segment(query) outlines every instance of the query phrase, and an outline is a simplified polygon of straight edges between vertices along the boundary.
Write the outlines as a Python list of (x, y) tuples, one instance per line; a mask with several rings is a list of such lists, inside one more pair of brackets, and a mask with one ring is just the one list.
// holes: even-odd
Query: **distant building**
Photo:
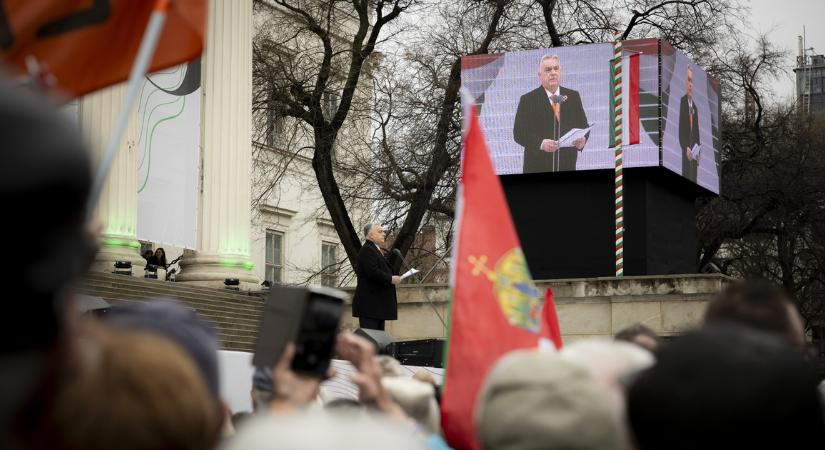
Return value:
[(797, 102), (800, 112), (807, 114), (816, 114), (825, 115), (825, 56), (820, 54), (813, 54), (813, 48), (804, 48), (800, 37), (799, 53), (797, 60), (797, 65), (794, 71), (796, 78), (796, 90)]

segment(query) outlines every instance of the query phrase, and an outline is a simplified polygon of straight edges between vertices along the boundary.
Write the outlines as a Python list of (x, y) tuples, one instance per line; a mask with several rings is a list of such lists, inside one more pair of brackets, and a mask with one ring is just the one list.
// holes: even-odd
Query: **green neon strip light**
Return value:
[(254, 263), (247, 261), (243, 261), (231, 259), (223, 259), (218, 262), (223, 267), (230, 267), (243, 268), (248, 271), (251, 271), (254, 267)]
[(131, 248), (138, 249), (140, 248), (140, 242), (133, 240), (129, 240), (115, 239), (112, 238), (103, 240), (103, 245), (107, 247)]

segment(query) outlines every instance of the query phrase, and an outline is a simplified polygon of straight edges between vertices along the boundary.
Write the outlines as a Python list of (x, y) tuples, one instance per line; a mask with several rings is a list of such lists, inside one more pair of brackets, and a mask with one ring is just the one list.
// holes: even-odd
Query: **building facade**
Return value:
[(797, 60), (797, 65), (794, 69), (796, 81), (796, 93), (798, 110), (804, 114), (812, 114), (825, 115), (825, 55), (817, 54), (813, 54), (813, 48), (805, 49), (800, 38), (799, 53)]
[[(143, 143), (149, 129), (141, 122), (149, 112), (139, 114), (137, 105), (96, 209), (97, 216), (103, 227), (103, 245), (92, 270), (113, 273), (115, 262), (130, 262), (133, 276), (143, 277), (146, 261), (141, 255), (146, 251), (163, 247), (169, 262), (181, 258), (175, 266), (176, 281), (221, 288), (226, 280), (237, 280), (243, 289), (258, 289), (265, 280), (271, 283), (347, 286), (355, 283), (352, 271), (320, 193), (311, 162), (313, 144), (312, 131), (306, 124), (273, 113), (254, 114), (254, 97), (258, 93), (253, 76), (253, 41), (258, 35), (276, 35), (284, 30), (271, 26), (270, 17), (292, 20), (286, 11), (276, 6), (253, 8), (252, 0), (209, 0), (204, 51), (200, 62), (199, 137), (191, 152), (197, 153), (197, 181), (193, 181), (192, 230), (194, 245), (155, 239), (139, 232), (138, 217), (161, 217), (172, 215), (170, 210), (137, 201), (145, 162)], [(96, 154), (100, 155), (125, 96), (124, 83), (92, 94), (79, 100), (71, 111)], [(370, 149), (370, 124), (368, 112), (350, 115), (335, 142), (336, 177), (342, 190), (357, 199), (358, 189), (369, 189), (353, 172), (346, 170)], [(369, 203), (347, 200), (348, 211), (356, 229), (369, 220)], [(368, 66), (354, 103), (365, 112), (372, 101)], [(335, 89), (341, 82), (337, 79), (323, 98), (325, 114), (333, 114), (339, 102)], [(357, 19), (343, 15), (334, 22), (344, 31)], [(153, 133), (177, 125), (159, 120), (150, 127)], [(346, 38), (335, 36), (337, 46), (347, 46)], [(299, 49), (283, 47), (287, 59)], [(149, 97), (141, 92), (141, 101)]]

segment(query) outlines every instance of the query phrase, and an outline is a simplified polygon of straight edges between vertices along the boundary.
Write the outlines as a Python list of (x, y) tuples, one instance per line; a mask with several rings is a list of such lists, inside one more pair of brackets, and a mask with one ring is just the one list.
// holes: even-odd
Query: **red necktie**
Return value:
[(690, 108), (689, 113), (689, 118), (690, 130), (692, 133), (693, 116), (692, 112), (692, 108)]

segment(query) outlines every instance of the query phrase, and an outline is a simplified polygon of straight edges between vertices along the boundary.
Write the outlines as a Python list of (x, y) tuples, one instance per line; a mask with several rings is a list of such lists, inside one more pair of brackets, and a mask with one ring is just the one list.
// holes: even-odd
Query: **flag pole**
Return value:
[(615, 185), (614, 189), (615, 201), (615, 277), (622, 277), (624, 273), (623, 266), (623, 237), (624, 233), (623, 214), (623, 161), (622, 138), (623, 133), (622, 126), (622, 47), (621, 34), (617, 31), (614, 35), (613, 49), (614, 53), (612, 76), (614, 95), (614, 115), (615, 167)]
[(97, 169), (90, 194), (87, 203), (87, 219), (91, 219), (94, 213), (95, 207), (98, 200), (116, 154), (132, 108), (155, 51), (165, 23), (170, 0), (156, 0), (152, 11), (137, 54), (129, 76), (125, 100), (119, 112), (113, 129), (108, 140)]

